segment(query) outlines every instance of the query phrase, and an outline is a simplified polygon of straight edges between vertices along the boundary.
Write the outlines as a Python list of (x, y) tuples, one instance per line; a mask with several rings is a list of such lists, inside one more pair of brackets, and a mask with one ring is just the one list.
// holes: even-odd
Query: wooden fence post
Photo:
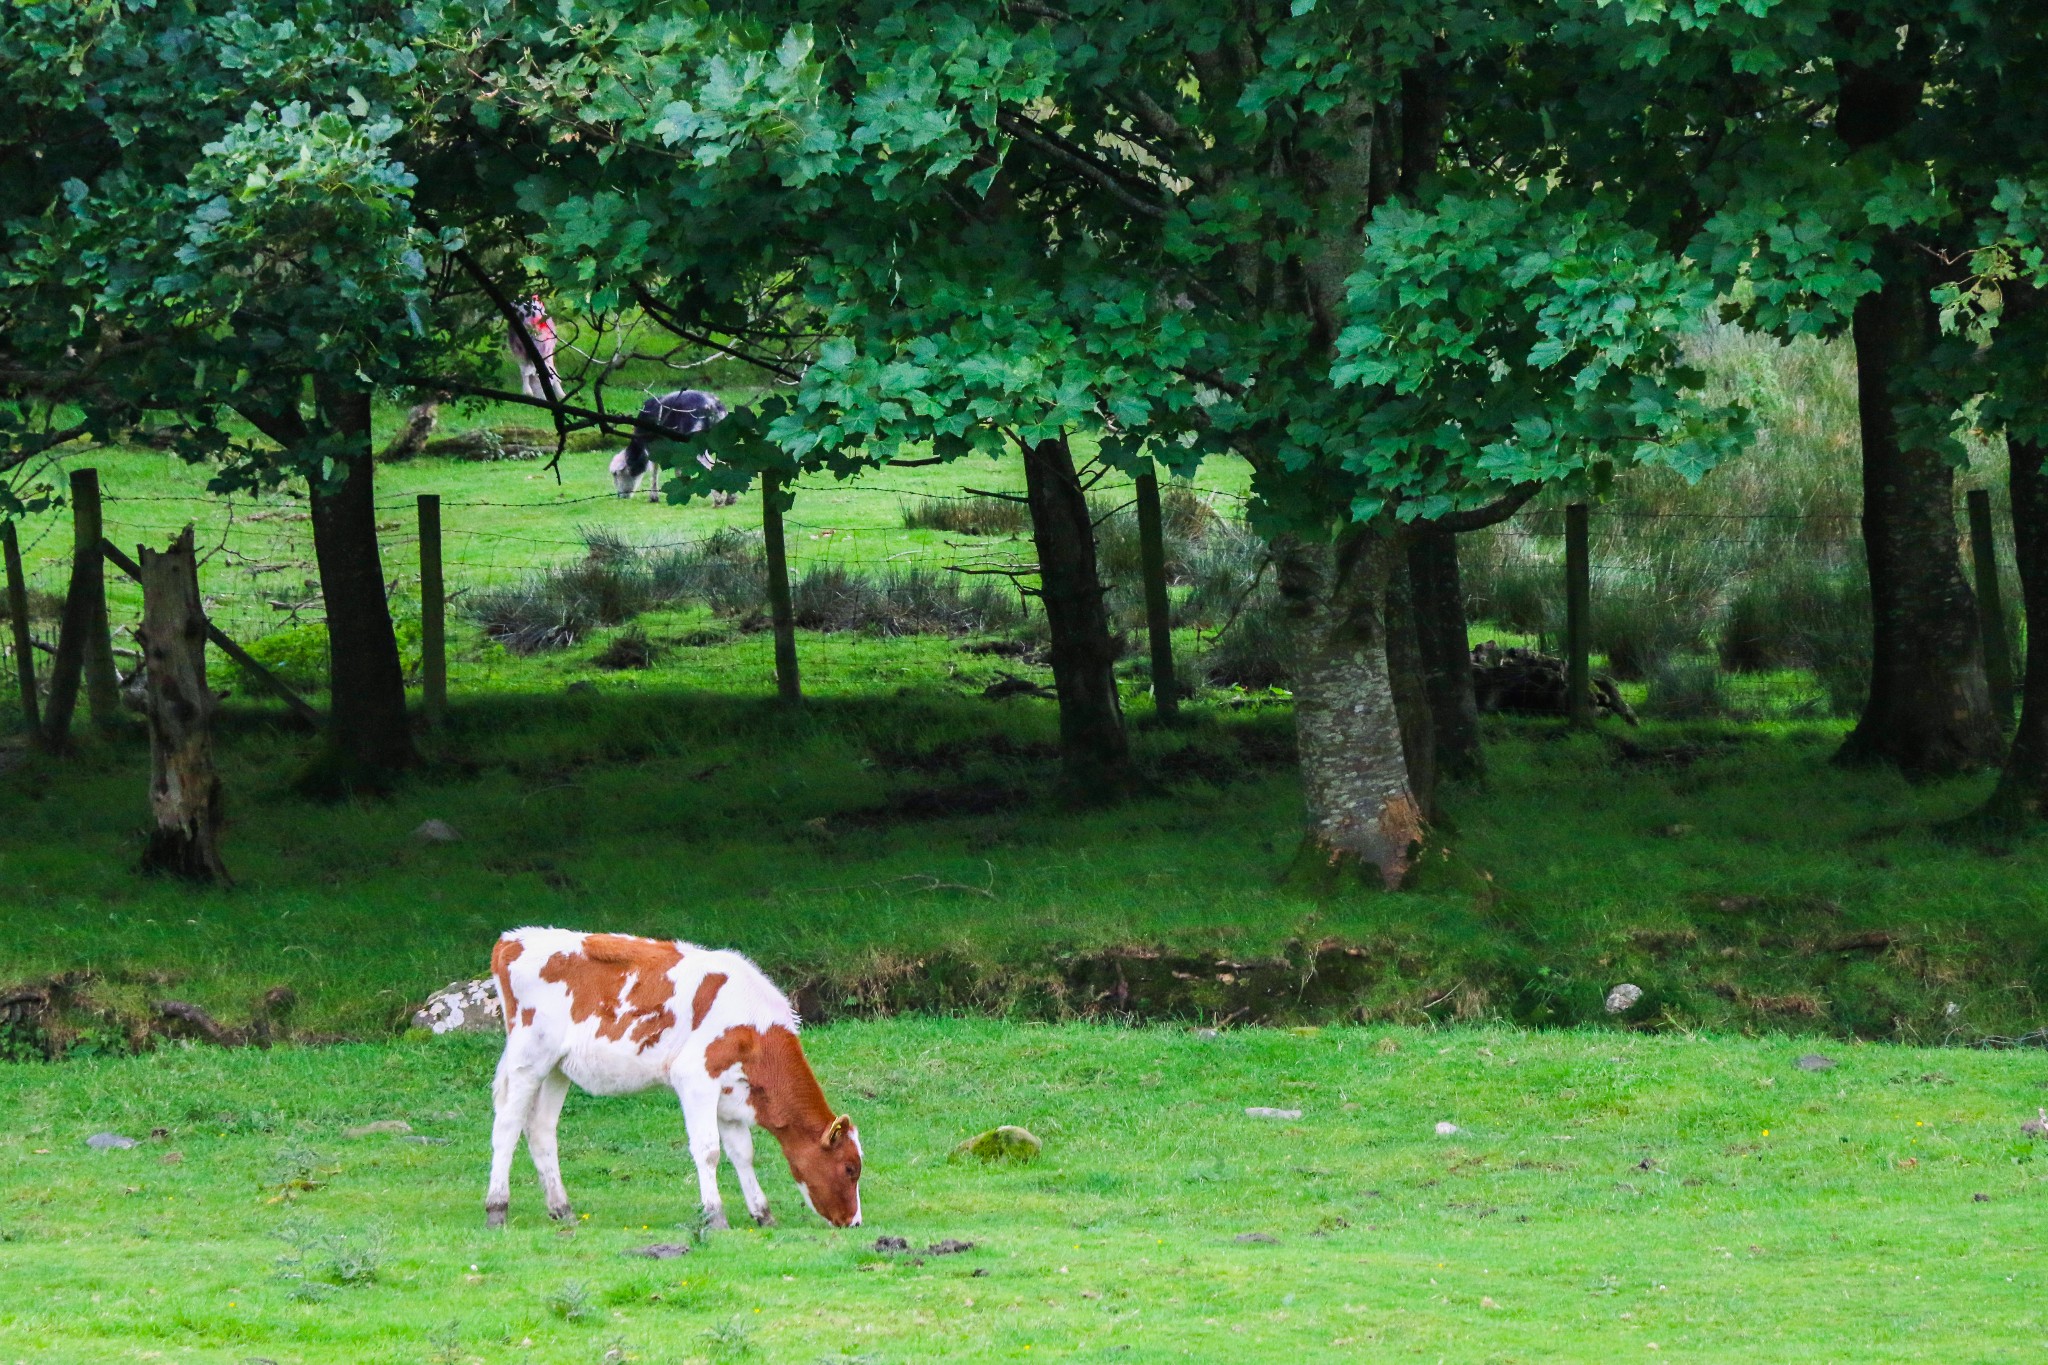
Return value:
[(1988, 490), (1974, 488), (1966, 496), (1976, 582), (1976, 595), (1985, 672), (1991, 702), (2002, 723), (2010, 724), (2013, 718), (2014, 684), (2012, 654), (2005, 627), (1997, 565), (1995, 533)]
[(1177, 719), (1179, 695), (1175, 677), (1170, 628), (1170, 604), (1166, 576), (1161, 503), (1156, 471), (1149, 470), (1136, 479), (1136, 505), (1150, 649), (1152, 685), (1156, 714), (1162, 723), (1171, 724)]
[(22, 712), (28, 734), (34, 739), (40, 739), (40, 722), (32, 639), (28, 617), (28, 601), (15, 523), (0, 520), (0, 554), (4, 554), (6, 587)]
[(97, 469), (75, 470), (70, 479), (74, 519), (74, 576), (84, 574), (86, 585), (87, 630), (84, 640), (83, 674), (88, 705), (94, 727), (104, 733), (120, 724), (119, 678), (112, 651), (109, 614), (106, 599), (104, 562), (99, 550), (103, 535), (101, 497)]
[(440, 503), (437, 494), (419, 494), (417, 500), (420, 547), (422, 664), (422, 704), (429, 724), (439, 726), (445, 717), (447, 694), (447, 667), (445, 633), (445, 591), (443, 573)]
[(1566, 638), (1568, 697), (1568, 713), (1572, 724), (1582, 726), (1592, 724), (1590, 665), (1590, 567), (1587, 505), (1574, 502), (1566, 507), (1566, 567), (1567, 589)]
[(775, 664), (779, 699), (792, 706), (802, 701), (795, 643), (793, 610), (782, 515), (784, 497), (782, 475), (774, 472), (763, 472), (762, 479), (764, 544), (774, 643)]
[(143, 621), (137, 636), (143, 650), (146, 672), (145, 709), (151, 741), (152, 767), (150, 799), (154, 823), (142, 859), (143, 870), (203, 883), (229, 880), (218, 847), (223, 818), (221, 786), (213, 762), (210, 724), (218, 702), (207, 684), (205, 662), (208, 623), (199, 594), (192, 527), (190, 523), (165, 552), (139, 548), (139, 571), (144, 600)]

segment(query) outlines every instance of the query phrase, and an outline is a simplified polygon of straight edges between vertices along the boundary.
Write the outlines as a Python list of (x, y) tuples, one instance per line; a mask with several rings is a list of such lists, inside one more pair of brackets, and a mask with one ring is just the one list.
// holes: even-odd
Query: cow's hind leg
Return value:
[(705, 1225), (714, 1231), (727, 1228), (717, 1177), (720, 1148), (718, 1112), (719, 1089), (716, 1081), (708, 1077), (683, 1081), (675, 1085), (684, 1117), (689, 1148), (700, 1180), (700, 1199)]
[(570, 1083), (558, 1066), (542, 1079), (525, 1131), (529, 1152), (540, 1180), (550, 1216), (559, 1221), (568, 1220), (574, 1214), (561, 1178), (558, 1148), (558, 1122)]
[(749, 1212), (759, 1226), (772, 1226), (773, 1222), (765, 1194), (757, 1178), (753, 1163), (754, 1145), (751, 1126), (743, 1120), (733, 1120), (720, 1116), (719, 1127), (725, 1153), (732, 1163)]
[(509, 1181), (512, 1159), (520, 1135), (526, 1128), (546, 1073), (554, 1068), (537, 1066), (516, 1038), (509, 1043), (499, 1063), (493, 1089), (495, 1114), (492, 1135), (492, 1159), (486, 1197), (487, 1226), (503, 1227), (509, 1205)]

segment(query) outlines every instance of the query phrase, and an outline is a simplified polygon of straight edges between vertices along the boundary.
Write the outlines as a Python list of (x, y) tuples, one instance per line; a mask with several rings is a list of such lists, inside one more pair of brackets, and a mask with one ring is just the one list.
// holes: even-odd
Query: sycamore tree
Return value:
[[(215, 492), (302, 482), (309, 500), (331, 651), (331, 719), (323, 773), (350, 785), (378, 780), (412, 760), (402, 675), (375, 529), (370, 402), (380, 388), (479, 378), (496, 369), (500, 321), (449, 286), (487, 242), (464, 239), (465, 223), (497, 231), (507, 219), (471, 170), (441, 176), (437, 222), (424, 213), (416, 164), (449, 161), (463, 127), (436, 105), (436, 63), (446, 60), (398, 7), (246, 0), (172, 0), (147, 6), (96, 0), (85, 4), (11, 5), (0, 19), (0, 87), (8, 162), (31, 168), (7, 209), (0, 293), (8, 397), (85, 414), (69, 433), (113, 434), (143, 411), (169, 414), (181, 454), (213, 465)], [(16, 460), (68, 432), (46, 421), (38, 431), (0, 430)]]
[(1856, 348), (1864, 478), (1863, 526), (1872, 593), (1874, 664), (1867, 706), (1841, 754), (1846, 761), (1885, 761), (1916, 777), (1959, 772), (1995, 758), (2002, 742), (1984, 683), (1972, 593), (1960, 565), (1954, 501), (1958, 419), (1984, 371), (1945, 360), (1936, 291), (1953, 282), (1998, 194), (1998, 180), (2041, 166), (2038, 101), (2033, 97), (2047, 16), (2037, 7), (1920, 0), (1846, 6), (1821, 0), (1759, 0), (1741, 5), (1649, 3), (1585, 8), (1546, 30), (1504, 84), (1492, 117), (1474, 130), (1486, 151), (1524, 146), (1530, 126), (1547, 130), (1545, 175), (1602, 192), (1671, 252), (1708, 270), (1733, 321), (1779, 337), (1846, 335)]
[[(1480, 521), (1550, 485), (1597, 492), (1623, 468), (1662, 461), (1695, 474), (1726, 448), (1728, 425), (1691, 398), (1672, 336), (1707, 301), (1700, 285), (1654, 241), (1585, 192), (1549, 191), (1517, 161), (1468, 159), (1459, 142), (1549, 7), (1282, 4), (1241, 6), (1000, 3), (914, 6), (875, 0), (675, 11), (567, 4), (532, 22), (494, 99), (522, 100), (609, 178), (557, 191), (538, 175), (533, 190), (565, 224), (553, 237), (572, 274), (632, 273), (658, 252), (670, 277), (716, 277), (727, 254), (786, 251), (831, 332), (789, 403), (720, 429), (735, 468), (854, 470), (928, 449), (934, 459), (1019, 447), (1046, 519), (1080, 505), (1071, 440), (1091, 435), (1110, 464), (1156, 459), (1180, 470), (1227, 451), (1252, 463), (1257, 523), (1275, 540), (1298, 628), (1297, 704), (1313, 859), (1401, 880), (1423, 835), (1427, 722), (1405, 726), (1390, 667), (1387, 601), (1413, 527)], [(553, 100), (518, 95), (537, 86), (531, 55), (549, 43)], [(1040, 525), (1041, 571), (1059, 557)]]

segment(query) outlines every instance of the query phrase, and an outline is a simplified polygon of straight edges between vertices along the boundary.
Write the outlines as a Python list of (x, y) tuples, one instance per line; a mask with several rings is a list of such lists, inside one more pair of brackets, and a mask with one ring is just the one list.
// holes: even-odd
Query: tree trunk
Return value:
[(438, 425), (439, 400), (430, 400), (409, 408), (405, 423), (376, 458), (379, 463), (403, 462), (416, 456)]
[(1889, 762), (1914, 778), (1940, 777), (1970, 770), (1996, 758), (2002, 742), (1983, 671), (1974, 597), (1962, 570), (1954, 509), (1954, 470), (1939, 452), (1903, 444), (1895, 412), (1908, 371), (1935, 336), (1935, 321), (1922, 274), (1901, 246), (1879, 253), (1885, 286), (1858, 301), (1853, 320), (1863, 454), (1863, 527), (1871, 588), (1873, 627), (1873, 665), (1869, 698), (1858, 724), (1837, 756), (1841, 762)]
[(1155, 714), (1160, 723), (1172, 725), (1178, 718), (1178, 683), (1175, 675), (1171, 638), (1171, 614), (1165, 560), (1162, 511), (1157, 474), (1148, 470), (1135, 480), (1136, 509), (1139, 526)]
[(1458, 780), (1482, 778), (1485, 768), (1471, 664), (1466, 614), (1455, 533), (1425, 524), (1414, 529), (1408, 550), (1408, 564), (1417, 633), (1434, 733), (1434, 757), (1437, 777)]
[(329, 636), (330, 676), (329, 767), (342, 787), (378, 787), (415, 760), (406, 711), (403, 673), (386, 595), (375, 516), (369, 392), (316, 380), (315, 391), (321, 426), (342, 445), (334, 481), (310, 480), (312, 524)]
[(1097, 565), (1094, 531), (1085, 496), (1064, 436), (1025, 446), (1026, 486), (1043, 603), (1050, 633), (1050, 659), (1058, 699), (1062, 757), (1067, 776), (1078, 792), (1108, 797), (1128, 792), (1136, 785), (1114, 674), (1116, 654)]
[(1294, 628), (1296, 647), (1294, 702), (1308, 824), (1302, 859), (1330, 872), (1375, 870), (1386, 888), (1399, 887), (1413, 863), (1424, 832), (1421, 808), (1410, 789), (1395, 698), (1388, 667), (1384, 611), (1389, 572), (1397, 547), (1391, 538), (1370, 527), (1349, 526), (1332, 543), (1316, 545), (1286, 542), (1276, 548), (1280, 589)]
[(789, 498), (781, 474), (764, 471), (761, 477), (765, 568), (771, 615), (778, 696), (783, 705), (795, 706), (802, 701), (792, 598), (782, 511)]
[(152, 751), (151, 805), (154, 821), (142, 858), (142, 870), (202, 882), (229, 880), (218, 848), (223, 819), (222, 789), (213, 764), (210, 727), (217, 702), (206, 681), (207, 622), (199, 594), (192, 526), (188, 526), (167, 551), (139, 550), (144, 612), (138, 639), (145, 659), (145, 706)]
[(1428, 690), (1426, 660), (1419, 641), (1421, 630), (1406, 553), (1398, 551), (1390, 555), (1384, 614), (1388, 674), (1400, 727), (1404, 762), (1410, 791), (1424, 820), (1434, 820), (1437, 814), (1434, 800), (1437, 770), (1432, 702)]
[(2048, 443), (2019, 440), (2007, 435), (2015, 557), (2027, 623), (2022, 702), (2019, 722), (1998, 784), (1980, 815), (1996, 823), (2015, 825), (2034, 823), (2048, 813), (2048, 471)]

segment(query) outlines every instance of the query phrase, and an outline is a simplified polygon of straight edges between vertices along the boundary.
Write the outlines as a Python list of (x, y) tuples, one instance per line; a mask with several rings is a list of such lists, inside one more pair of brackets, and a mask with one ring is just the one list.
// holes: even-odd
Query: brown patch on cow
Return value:
[(527, 1007), (520, 1012), (520, 1022), (521, 1026), (531, 1026), (535, 1017), (535, 1010), (531, 1007)]
[(838, 1227), (848, 1225), (857, 1210), (861, 1158), (850, 1120), (834, 1114), (793, 1031), (777, 1024), (762, 1032), (744, 1024), (723, 1031), (706, 1049), (706, 1070), (715, 1079), (737, 1064), (749, 1085), (749, 1102), (757, 1124), (777, 1138), (795, 1179), (804, 1186), (816, 1211)]
[(712, 1006), (719, 991), (729, 978), (726, 974), (713, 972), (705, 975), (700, 982), (693, 996), (691, 1025), (692, 1031), (701, 1027)]
[(626, 1037), (644, 1052), (678, 1022), (673, 1009), (674, 985), (668, 974), (682, 961), (683, 953), (674, 942), (611, 934), (586, 935), (581, 952), (556, 953), (541, 967), (541, 979), (564, 984), (570, 998), (572, 1023), (597, 1018), (597, 1038), (613, 1041)]
[[(491, 958), (491, 969), (499, 987), (503, 1019), (507, 1032), (511, 1030), (518, 1007), (509, 972), (510, 966), (524, 951), (524, 943), (512, 938), (501, 938), (493, 947)], [(529, 1009), (523, 1022), (530, 1023), (532, 1013)]]

